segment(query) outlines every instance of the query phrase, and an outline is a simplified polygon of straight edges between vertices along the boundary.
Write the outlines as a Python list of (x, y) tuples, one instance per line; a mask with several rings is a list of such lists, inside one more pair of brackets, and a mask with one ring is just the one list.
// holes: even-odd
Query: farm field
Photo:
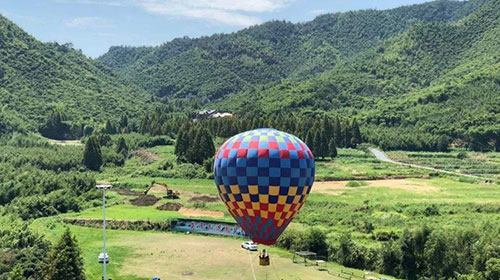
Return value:
[[(143, 188), (151, 183), (151, 180), (161, 180), (169, 177), (169, 184), (173, 187), (181, 187), (192, 192), (217, 194), (212, 181), (200, 180), (195, 172), (184, 174), (177, 174), (174, 172), (163, 172), (158, 170), (167, 162), (173, 164), (172, 171), (184, 166), (177, 163), (173, 146), (158, 146), (156, 147), (142, 150), (127, 161), (123, 167), (117, 168), (105, 168), (103, 172), (98, 175), (98, 179), (111, 182), (118, 183), (128, 188)], [(378, 161), (371, 153), (360, 150), (352, 149), (338, 149), (338, 156), (335, 160), (325, 159), (317, 159), (316, 164), (316, 181), (359, 180), (368, 180), (394, 178), (402, 178), (429, 177), (431, 172), (424, 170), (382, 162)], [(178, 178), (179, 175), (192, 175), (193, 179)], [(188, 173), (190, 170), (183, 170)]]
[(429, 171), (402, 166), (392, 164), (378, 161), (371, 153), (365, 151), (353, 149), (339, 149), (338, 152), (339, 156), (333, 160), (316, 160), (316, 181), (359, 180), (369, 180), (393, 178), (404, 178), (408, 177), (412, 178), (419, 177), (429, 177)]
[(387, 153), (392, 160), (400, 162), (419, 165), (450, 171), (483, 177), (486, 179), (492, 179), (496, 180), (500, 179), (500, 153), (491, 152), (489, 153), (467, 152), (452, 151), (448, 153), (432, 152), (416, 152), (395, 151)]
[[(500, 191), (498, 185), (478, 182), (469, 182), (457, 177), (433, 174), (428, 171), (379, 162), (371, 155), (359, 150), (347, 149), (339, 149), (339, 158), (318, 162), (317, 169), (318, 177), (307, 202), (293, 223), (296, 226), (313, 226), (325, 229), (328, 233), (328, 238), (334, 242), (344, 233), (351, 233), (353, 240), (369, 246), (380, 246), (387, 235), (399, 238), (405, 229), (425, 224), (429, 226), (455, 228), (478, 227), (486, 222), (499, 221), (497, 214), (500, 209)], [(222, 202), (200, 203), (188, 202), (190, 198), (200, 195), (216, 196), (217, 192), (212, 179), (195, 179), (151, 177), (146, 174), (162, 175), (164, 173), (154, 171), (165, 162), (172, 159), (173, 148), (169, 145), (145, 150), (156, 159), (151, 161), (136, 156), (128, 160), (123, 168), (130, 171), (129, 175), (105, 177), (110, 174), (127, 174), (117, 168), (108, 168), (100, 175), (102, 180), (140, 192), (144, 191), (152, 181), (166, 183), (170, 188), (181, 191), (181, 199), (175, 202), (182, 203), (185, 209), (193, 209), (188, 217), (180, 211), (161, 211), (155, 208), (169, 200), (161, 199), (153, 206), (138, 207), (129, 204), (126, 198), (111, 192), (110, 196), (114, 203), (108, 210), (108, 218), (113, 219), (164, 221), (168, 219), (189, 217), (210, 219), (203, 211), (213, 211), (221, 213), (223, 217), (218, 220), (233, 221)], [(85, 219), (98, 219), (102, 216), (100, 207), (67, 216)], [(331, 181), (321, 181), (327, 178)]]
[[(239, 248), (244, 239), (147, 231), (108, 230), (108, 243), (111, 259), (110, 272), (113, 278), (139, 280), (159, 276), (163, 279), (254, 279), (251, 270), (250, 260), (254, 261), (255, 279), (277, 279), (343, 279), (348, 276), (341, 271), (353, 273), (360, 279), (366, 272), (345, 267), (357, 267), (372, 271), (380, 271), (380, 251), (389, 245), (396, 249), (407, 234), (423, 227), (448, 232), (461, 232), (472, 229), (480, 232), (487, 228), (493, 231), (500, 222), (500, 190), (498, 185), (477, 180), (465, 180), (456, 176), (446, 175), (389, 163), (380, 163), (370, 154), (360, 150), (348, 149), (339, 149), (339, 157), (332, 160), (328, 159), (317, 161), (317, 178), (307, 202), (288, 229), (284, 232), (282, 242), (270, 248), (275, 266), (266, 271), (257, 266), (255, 256)], [(173, 146), (157, 146), (153, 148), (140, 149), (129, 156), (122, 167), (108, 166), (100, 173), (95, 173), (98, 183), (111, 183), (115, 188), (107, 193), (107, 216), (108, 220), (164, 222), (180, 218), (205, 219), (230, 222), (234, 221), (219, 198), (214, 182), (209, 173), (200, 166), (176, 163)], [(64, 227), (69, 227), (79, 242), (85, 263), (86, 276), (90, 279), (98, 279), (102, 267), (95, 261), (103, 241), (100, 229), (66, 224), (61, 219), (102, 220), (101, 200), (92, 200), (90, 207), (79, 212), (62, 214), (56, 217), (36, 219), (32, 227), (54, 242), (62, 233)], [(322, 233), (321, 257), (329, 259), (328, 266), (334, 275), (319, 271), (315, 268), (292, 263), (292, 252), (307, 249), (303, 246), (314, 231)], [(180, 192), (180, 199), (165, 199), (166, 189), (159, 187), (158, 183), (167, 185), (171, 189)], [(148, 196), (153, 199), (151, 203), (137, 204), (134, 200), (143, 197), (143, 192), (149, 189)], [(362, 256), (362, 264), (348, 262), (346, 254)], [(157, 209), (170, 204), (179, 205), (176, 209), (161, 210)], [(349, 245), (347, 253), (341, 251), (345, 244)], [(482, 155), (495, 158), (496, 153)], [(236, 273), (243, 273), (242, 277), (234, 278)], [(152, 189), (148, 188), (153, 182), (157, 183)]]
[[(108, 252), (110, 256), (109, 277), (113, 279), (136, 280), (143, 280), (150, 279), (155, 276), (166, 279), (254, 279), (254, 270), (256, 279), (343, 279), (335, 275), (331, 275), (324, 271), (318, 271), (315, 266), (307, 266), (292, 263), (292, 254), (274, 247), (260, 247), (266, 249), (272, 257), (272, 266), (262, 268), (258, 264), (258, 252), (248, 252), (240, 248), (242, 240), (240, 239), (155, 232), (143, 232), (108, 230), (107, 235)], [(81, 247), (85, 264), (86, 275), (88, 279), (98, 279), (101, 274), (102, 266), (97, 263), (97, 255), (102, 247), (102, 230), (75, 226), (70, 226), (71, 231), (76, 237)], [(56, 240), (63, 231), (63, 225), (54, 218), (37, 220), (32, 226), (35, 230), (42, 231), (52, 241)], [(332, 273), (344, 275), (354, 275), (353, 279), (362, 279), (363, 275), (368, 275), (378, 276), (378, 274), (372, 274), (357, 270), (344, 268), (329, 262), (328, 267)]]
[[(355, 238), (367, 243), (375, 243), (377, 232), (393, 231), (401, 233), (403, 228), (421, 223), (454, 225), (479, 223), (500, 208), (500, 193), (498, 185), (473, 182), (452, 176), (439, 175), (429, 171), (379, 162), (371, 154), (360, 150), (348, 149), (339, 149), (339, 157), (333, 160), (317, 161), (317, 179), (307, 203), (297, 217), (296, 222), (308, 225), (326, 227), (332, 236), (347, 232), (354, 233)], [(153, 181), (164, 183), (171, 188), (181, 192), (180, 202), (187, 208), (224, 212), (225, 221), (232, 219), (221, 201), (210, 203), (188, 203), (189, 198), (202, 194), (216, 196), (217, 192), (212, 179), (195, 179), (152, 177), (147, 174), (161, 175), (165, 173), (158, 172), (158, 167), (175, 158), (172, 146), (160, 146), (146, 150), (155, 160), (146, 160), (138, 156), (128, 159), (123, 168), (107, 168), (101, 175), (101, 180), (105, 180), (117, 185), (141, 192)], [(124, 197), (109, 209), (109, 218), (149, 219), (154, 221), (185, 216), (181, 213), (173, 211), (161, 211), (154, 208), (167, 200), (160, 200), (155, 206), (138, 208), (124, 203)], [(101, 214), (99, 207), (75, 215), (80, 218), (99, 218)], [(367, 233), (362, 226), (365, 220), (370, 220), (375, 228)], [(425, 214), (428, 209), (438, 209), (436, 213), (429, 215)], [(495, 152), (483, 155), (489, 157), (496, 158)], [(440, 155), (443, 159), (447, 153), (430, 153)], [(456, 154), (450, 153), (449, 159), (456, 158)], [(357, 182), (361, 186), (350, 186)], [(179, 168), (173, 161), (174, 169)], [(397, 153), (388, 153), (391, 157)], [(120, 176), (111, 174), (125, 174)]]

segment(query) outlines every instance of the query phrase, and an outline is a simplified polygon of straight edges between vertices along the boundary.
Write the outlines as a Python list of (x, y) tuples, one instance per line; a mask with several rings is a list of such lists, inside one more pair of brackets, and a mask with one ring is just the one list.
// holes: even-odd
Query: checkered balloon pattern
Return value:
[(230, 213), (254, 242), (267, 245), (275, 244), (277, 239), (296, 215), (306, 201), (314, 181), (315, 171), (315, 163), (312, 153), (304, 142), (292, 135), (272, 129), (258, 129), (239, 134), (231, 138), (222, 145), (217, 154), (214, 164), (215, 182), (222, 200), (226, 205)]

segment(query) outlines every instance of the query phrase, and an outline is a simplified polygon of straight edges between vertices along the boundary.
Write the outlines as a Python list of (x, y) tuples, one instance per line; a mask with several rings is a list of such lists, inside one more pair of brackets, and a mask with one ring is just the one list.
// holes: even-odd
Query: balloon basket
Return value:
[(266, 257), (259, 257), (259, 265), (262, 266), (269, 266), (270, 264), (270, 257), (268, 256), (264, 256)]

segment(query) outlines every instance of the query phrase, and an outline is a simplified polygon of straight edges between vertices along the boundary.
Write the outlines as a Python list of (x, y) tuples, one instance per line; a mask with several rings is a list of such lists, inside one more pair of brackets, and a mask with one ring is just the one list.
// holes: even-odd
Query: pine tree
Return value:
[(84, 136), (88, 136), (92, 134), (94, 132), (94, 128), (93, 127), (89, 125), (85, 125), (83, 129), (83, 134)]
[(104, 130), (103, 128), (103, 133), (108, 134), (116, 134), (116, 132), (117, 132), (115, 127), (111, 122), (109, 119), (106, 122)]
[(179, 158), (181, 158), (185, 156), (185, 150), (183, 149), (184, 145), (182, 142), (184, 135), (182, 134), (186, 133), (182, 130), (180, 130), (177, 134), (176, 140), (175, 151), (175, 155)]
[(351, 145), (355, 147), (356, 146), (362, 143), (362, 139), (359, 126), (356, 120), (357, 119), (354, 119), (351, 126), (352, 137), (351, 141)]
[(75, 237), (71, 236), (71, 233), (68, 227), (61, 238), (48, 254), (46, 262), (47, 264), (46, 273), (44, 279), (47, 280), (66, 280), (70, 279), (75, 280), (84, 280), (85, 278), (83, 264), (83, 260), (80, 254), (80, 250)]
[(334, 129), (330, 120), (331, 119), (329, 119), (325, 117), (322, 121), (322, 130), (324, 131), (325, 135), (327, 138), (328, 139), (332, 138), (334, 135)]
[(102, 165), (103, 164), (101, 148), (98, 139), (94, 136), (90, 136), (92, 137), (89, 137), (86, 143), (83, 158), (83, 163), (89, 170), (98, 171)]
[(120, 137), (117, 144), (117, 153), (121, 154), (125, 157), (127, 157), (128, 153), (128, 147), (124, 138), (125, 137)]
[(203, 135), (201, 137), (200, 148), (200, 152), (202, 155), (202, 162), (207, 159), (212, 158), (215, 154), (215, 148), (214, 143), (212, 137), (210, 133), (207, 129), (203, 129), (199, 132)]
[(437, 151), (442, 152), (448, 152), (449, 150), (450, 141), (451, 141), (449, 137), (445, 135), (443, 135), (439, 137), (437, 143), (437, 148), (436, 146)]
[(332, 159), (336, 157), (337, 157), (338, 154), (336, 144), (334, 138), (331, 138), (329, 142), (329, 154), (328, 154)]
[(215, 149), (212, 138), (209, 132), (206, 128), (200, 128), (192, 131), (195, 135), (193, 143), (187, 151), (186, 156), (187, 161), (193, 163), (202, 164), (204, 160), (212, 157), (215, 153)]
[(62, 140), (66, 139), (70, 133), (70, 127), (66, 122), (66, 116), (59, 110), (53, 110), (49, 118), (45, 124), (40, 129), (41, 134), (45, 136), (53, 139)]
[(189, 125), (183, 125), (179, 130), (176, 140), (175, 153), (177, 157), (179, 162), (187, 161), (186, 160), (188, 151), (194, 141), (195, 133), (194, 129), (192, 127), (191, 129)]
[(138, 130), (140, 132), (138, 133), (145, 134), (149, 132), (149, 123), (150, 123), (148, 115), (145, 115), (141, 120)]
[(326, 136), (325, 131), (322, 129), (317, 132), (318, 138), (315, 138), (315, 143), (317, 151), (315, 156), (323, 158), (327, 156), (329, 151), (328, 146), (328, 140)]
[(120, 122), (120, 127), (122, 130), (126, 128), (127, 126), (128, 128), (128, 118), (127, 114), (125, 114), (121, 117)]
[(334, 126), (334, 133), (335, 143), (339, 145), (342, 145), (343, 141), (343, 137), (342, 132), (341, 123), (338, 117), (335, 119)]
[(321, 150), (321, 136), (320, 131), (316, 131), (315, 135), (314, 133), (313, 144), (313, 150), (314, 156), (320, 158), (318, 157), (323, 157)]
[(310, 131), (309, 130), (305, 139), (305, 142), (306, 144), (314, 155), (315, 150), (314, 152), (314, 134)]
[(348, 148), (352, 147), (351, 142), (351, 133), (350, 129), (349, 124), (346, 120), (342, 125), (343, 147)]

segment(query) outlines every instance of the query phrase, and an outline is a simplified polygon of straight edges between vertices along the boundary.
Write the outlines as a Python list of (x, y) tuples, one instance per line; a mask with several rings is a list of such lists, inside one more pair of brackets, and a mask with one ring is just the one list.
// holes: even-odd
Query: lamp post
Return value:
[(106, 269), (106, 264), (108, 260), (106, 249), (106, 217), (105, 200), (105, 196), (106, 190), (112, 189), (112, 185), (98, 185), (97, 184), (96, 189), (101, 189), (103, 194), (102, 198), (103, 202), (103, 259), (104, 257), (103, 264), (103, 280), (107, 280)]

